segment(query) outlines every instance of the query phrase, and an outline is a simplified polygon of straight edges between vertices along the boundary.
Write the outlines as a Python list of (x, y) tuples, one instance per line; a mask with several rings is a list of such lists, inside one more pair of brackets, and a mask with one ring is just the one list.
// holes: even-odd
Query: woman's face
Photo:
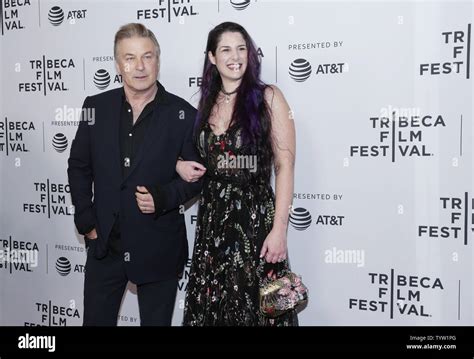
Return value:
[(248, 61), (248, 50), (244, 39), (241, 33), (237, 32), (224, 32), (219, 39), (214, 56), (210, 50), (208, 54), (209, 59), (217, 68), (221, 76), (223, 81), (240, 81), (242, 78), (246, 70)]

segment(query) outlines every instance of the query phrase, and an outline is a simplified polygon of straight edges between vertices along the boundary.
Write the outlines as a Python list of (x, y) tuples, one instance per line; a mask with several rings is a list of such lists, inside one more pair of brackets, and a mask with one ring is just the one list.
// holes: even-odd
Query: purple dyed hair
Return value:
[(241, 25), (231, 22), (225, 22), (218, 25), (209, 32), (206, 49), (206, 54), (202, 77), (201, 94), (195, 126), (195, 132), (197, 136), (207, 122), (222, 86), (222, 81), (216, 66), (211, 63), (208, 56), (209, 51), (215, 56), (218, 43), (225, 32), (237, 32), (241, 34), (246, 43), (248, 55), (248, 64), (240, 85), (237, 91), (237, 95), (229, 127), (235, 125), (241, 126), (244, 144), (251, 145), (259, 151), (261, 162), (260, 168), (268, 181), (271, 175), (271, 166), (273, 162), (273, 153), (271, 141), (271, 129), (270, 110), (264, 98), (265, 90), (270, 87), (261, 81), (260, 76), (261, 67), (256, 46), (248, 33)]

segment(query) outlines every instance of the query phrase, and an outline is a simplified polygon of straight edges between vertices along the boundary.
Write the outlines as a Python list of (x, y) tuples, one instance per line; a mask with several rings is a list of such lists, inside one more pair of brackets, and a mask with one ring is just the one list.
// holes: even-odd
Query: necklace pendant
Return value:
[(228, 95), (226, 95), (225, 101), (227, 104), (230, 103), (230, 96)]

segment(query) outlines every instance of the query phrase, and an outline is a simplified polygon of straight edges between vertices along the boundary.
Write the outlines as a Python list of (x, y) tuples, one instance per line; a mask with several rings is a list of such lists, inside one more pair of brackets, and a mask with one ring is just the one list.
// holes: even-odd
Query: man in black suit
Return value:
[(196, 110), (184, 100), (166, 91), (157, 80), (159, 69), (160, 47), (153, 33), (141, 24), (129, 24), (121, 27), (115, 36), (114, 51), (117, 70), (122, 76), (123, 88), (111, 90), (85, 99), (82, 118), (72, 145), (68, 165), (68, 177), (75, 211), (74, 220), (79, 233), (83, 234), (88, 251), (85, 269), (84, 300), (84, 325), (116, 326), (123, 293), (129, 280), (137, 285), (141, 325), (171, 325), (178, 280), (188, 256), (188, 248), (182, 205), (200, 192), (201, 182), (185, 183), (174, 171), (178, 158), (195, 160), (199, 158), (192, 141), (192, 133)]

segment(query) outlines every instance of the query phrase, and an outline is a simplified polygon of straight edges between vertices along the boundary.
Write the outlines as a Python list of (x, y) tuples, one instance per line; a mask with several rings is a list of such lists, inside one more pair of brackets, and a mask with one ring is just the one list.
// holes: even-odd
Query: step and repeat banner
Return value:
[[(74, 229), (72, 205), (66, 171), (71, 142), (77, 129), (85, 96), (123, 86), (114, 66), (113, 38), (120, 25), (139, 21), (154, 31), (161, 45), (161, 71), (159, 79), (166, 89), (197, 105), (207, 32), (222, 21), (236, 21), (246, 28), (259, 48), (264, 82), (275, 84), (284, 92), (293, 112), (297, 135), (297, 148), (294, 200), (287, 237), (292, 268), (301, 275), (310, 292), (309, 304), (299, 314), (300, 325), (474, 325), (473, 276), (474, 269), (473, 104), (473, 33), (474, 7), (472, 2), (301, 1), (213, 0), (93, 1), (1, 0), (0, 85), (0, 325), (81, 326), (85, 254), (84, 242)], [(139, 325), (136, 287), (128, 285), (118, 320), (118, 325)], [(173, 325), (181, 325), (190, 258), (178, 290)], [(186, 211), (188, 238), (192, 250), (196, 218), (195, 205)]]

